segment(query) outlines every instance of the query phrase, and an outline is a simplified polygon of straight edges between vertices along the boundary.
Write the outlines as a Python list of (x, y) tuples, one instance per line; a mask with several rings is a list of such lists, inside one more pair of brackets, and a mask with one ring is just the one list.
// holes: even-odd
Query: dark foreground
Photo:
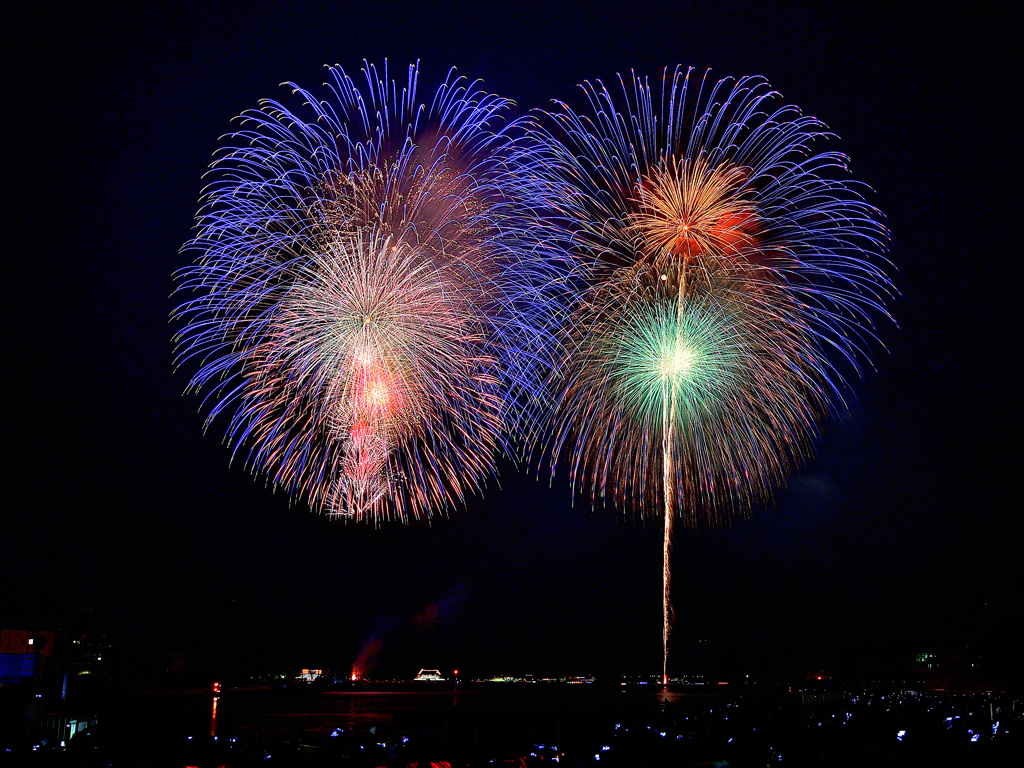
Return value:
[(75, 720), (76, 734), (61, 745), (52, 718), (32, 709), (31, 696), (20, 710), (13, 706), (15, 694), (6, 690), (0, 761), (3, 765), (206, 767), (262, 765), (293, 766), (523, 766), (544, 765), (687, 766), (1021, 766), (1021, 702), (1005, 695), (852, 694), (844, 692), (803, 694), (769, 688), (721, 690), (630, 685), (622, 686), (537, 684), (426, 684), (334, 688), (327, 690), (284, 688), (156, 691), (122, 696)]

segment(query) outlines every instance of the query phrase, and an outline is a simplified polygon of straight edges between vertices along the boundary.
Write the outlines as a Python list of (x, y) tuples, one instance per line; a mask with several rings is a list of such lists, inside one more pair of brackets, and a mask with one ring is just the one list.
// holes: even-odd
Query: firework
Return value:
[(223, 414), (231, 455), (242, 454), (249, 468), (329, 514), (375, 521), (422, 517), (464, 499), (465, 492), (479, 490), (493, 471), (495, 453), (506, 446), (510, 413), (519, 407), (511, 386), (523, 368), (510, 341), (533, 338), (522, 322), (518, 267), (514, 181), (507, 158), (514, 146), (503, 117), (511, 104), (450, 73), (429, 107), (417, 102), (418, 67), (412, 66), (402, 89), (368, 64), (362, 91), (339, 67), (331, 67), (323, 100), (293, 85), (294, 109), (271, 100), (244, 114), (212, 164), (195, 237), (184, 248), (197, 258), (177, 276), (184, 299), (173, 316), (184, 325), (176, 337), (178, 363), (197, 365), (188, 388), (206, 392), (207, 426)]
[(782, 103), (761, 77), (714, 82), (678, 68), (663, 78), (660, 95), (645, 79), (625, 78), (618, 100), (600, 83), (581, 86), (590, 106), (580, 113), (561, 103), (539, 117), (534, 129), (543, 149), (532, 191), (545, 215), (534, 230), (539, 240), (557, 244), (565, 258), (563, 311), (552, 329), (546, 427), (552, 474), (560, 458), (568, 461), (574, 492), (588, 493), (590, 502), (664, 516), (663, 673), (666, 679), (671, 608), (669, 555), (674, 521), (720, 523), (762, 501), (811, 450), (822, 416), (843, 406), (844, 373), (857, 372), (873, 340), (872, 318), (882, 315), (892, 287), (884, 272), (888, 236), (879, 212), (864, 201), (860, 187), (847, 179), (846, 157), (818, 147), (832, 136), (820, 121)]

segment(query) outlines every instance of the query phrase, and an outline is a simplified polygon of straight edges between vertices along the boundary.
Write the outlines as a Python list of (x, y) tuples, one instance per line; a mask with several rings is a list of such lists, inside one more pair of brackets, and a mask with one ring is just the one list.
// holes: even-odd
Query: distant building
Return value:
[(53, 631), (40, 631), (28, 629), (0, 629), (0, 683), (12, 683), (24, 679), (37, 679), (42, 676), (54, 654), (55, 636)]
[(416, 681), (444, 681), (445, 679), (437, 669), (421, 669), (420, 671), (414, 679)]
[(956, 692), (987, 692), (1007, 690), (1007, 681), (994, 674), (981, 655), (965, 651), (955, 652), (945, 649), (934, 651), (916, 653), (910, 670), (920, 677), (922, 687), (925, 691), (945, 693)]

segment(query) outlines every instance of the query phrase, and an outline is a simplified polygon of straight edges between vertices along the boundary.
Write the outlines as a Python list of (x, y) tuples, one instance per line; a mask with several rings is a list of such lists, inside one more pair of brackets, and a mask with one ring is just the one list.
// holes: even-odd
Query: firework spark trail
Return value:
[(810, 453), (821, 418), (844, 407), (845, 371), (856, 375), (874, 341), (873, 320), (884, 316), (893, 290), (885, 273), (888, 235), (879, 212), (863, 200), (860, 187), (847, 179), (847, 158), (817, 146), (831, 135), (822, 122), (782, 103), (761, 77), (714, 82), (679, 68), (665, 72), (660, 99), (645, 79), (625, 78), (619, 99), (600, 83), (581, 86), (589, 106), (580, 113), (559, 102), (534, 123), (540, 161), (530, 189), (545, 215), (537, 221), (532, 236), (563, 253), (562, 310), (552, 322), (546, 399), (537, 399), (537, 440), (549, 449), (552, 475), (560, 458), (568, 460), (574, 493), (587, 491), (591, 501), (663, 516), (663, 675), (666, 680), (671, 623), (670, 556), (673, 521), (722, 523), (762, 500)]
[(526, 300), (538, 277), (525, 274), (517, 237), (519, 172), (509, 159), (518, 149), (504, 117), (511, 104), (450, 73), (429, 107), (417, 101), (418, 68), (412, 65), (402, 88), (368, 64), (362, 89), (338, 67), (331, 67), (323, 100), (292, 84), (295, 109), (268, 100), (245, 114), (213, 162), (195, 237), (184, 247), (197, 258), (179, 274), (177, 363), (199, 364), (188, 389), (206, 392), (207, 426), (224, 413), (232, 456), (241, 453), (252, 470), (327, 513), (371, 521), (427, 516), (480, 490), (494, 470), (495, 454), (511, 443), (507, 424), (522, 423), (517, 387), (533, 364), (518, 349), (539, 346), (543, 309)]

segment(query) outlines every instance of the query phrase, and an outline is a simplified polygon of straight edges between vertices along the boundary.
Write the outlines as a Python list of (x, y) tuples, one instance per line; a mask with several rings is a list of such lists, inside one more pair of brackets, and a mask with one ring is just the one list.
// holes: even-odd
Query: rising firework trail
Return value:
[(520, 188), (508, 159), (516, 149), (505, 117), (512, 104), (451, 73), (428, 106), (417, 101), (418, 67), (410, 66), (406, 81), (399, 85), (367, 64), (362, 86), (334, 66), (320, 98), (292, 84), (290, 106), (269, 99), (241, 116), (212, 163), (194, 238), (184, 248), (196, 260), (178, 274), (177, 364), (194, 367), (188, 389), (204, 393), (208, 426), (219, 418), (226, 421), (226, 442), (251, 470), (329, 514), (374, 522), (419, 518), (464, 500), (466, 491), (479, 491), (494, 471), (495, 455), (509, 445), (508, 423), (519, 423), (516, 383), (529, 365), (518, 352), (539, 334), (529, 328), (532, 309), (517, 296), (534, 280), (524, 275), (516, 238)]
[(559, 460), (568, 461), (574, 491), (588, 494), (591, 502), (663, 516), (663, 678), (667, 681), (671, 608), (670, 553), (674, 521), (721, 523), (763, 501), (811, 452), (821, 419), (842, 408), (846, 377), (857, 375), (875, 341), (873, 321), (884, 316), (893, 289), (885, 272), (888, 235), (880, 213), (863, 199), (866, 189), (849, 180), (847, 158), (823, 147), (833, 137), (822, 122), (783, 102), (762, 77), (714, 80), (680, 68), (664, 74), (660, 90), (639, 77), (622, 78), (618, 97), (599, 82), (582, 85), (588, 106), (579, 112), (560, 102), (537, 118), (533, 133), (540, 140), (532, 192), (544, 214), (531, 232), (563, 255), (563, 309), (552, 324), (547, 390), (535, 440), (549, 449), (552, 474)]

